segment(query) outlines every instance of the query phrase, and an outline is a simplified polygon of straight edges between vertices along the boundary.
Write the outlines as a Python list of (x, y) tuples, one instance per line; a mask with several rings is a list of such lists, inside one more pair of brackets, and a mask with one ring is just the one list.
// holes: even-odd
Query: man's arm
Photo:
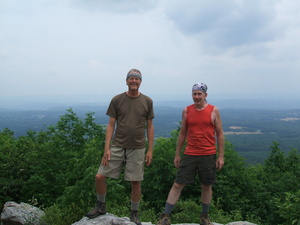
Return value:
[(224, 145), (225, 147), (224, 140), (224, 135), (222, 126), (222, 122), (221, 117), (219, 111), (217, 107), (214, 107), (213, 113), (214, 123), (216, 135), (218, 147), (218, 158), (216, 162), (216, 168), (219, 170), (221, 170), (224, 164)]
[(152, 119), (148, 120), (147, 121), (147, 132), (148, 146), (148, 150), (146, 155), (146, 159), (145, 159), (147, 167), (148, 165), (149, 167), (152, 161), (153, 155), (154, 136), (154, 127)]
[(174, 163), (175, 167), (178, 168), (180, 161), (180, 153), (182, 149), (186, 139), (187, 132), (186, 115), (187, 108), (185, 108), (182, 113), (182, 120), (180, 132), (178, 138), (176, 150), (175, 154)]
[(105, 143), (104, 154), (102, 160), (102, 165), (104, 166), (108, 165), (108, 161), (110, 160), (110, 146), (114, 130), (116, 119), (111, 117), (110, 117), (106, 130)]

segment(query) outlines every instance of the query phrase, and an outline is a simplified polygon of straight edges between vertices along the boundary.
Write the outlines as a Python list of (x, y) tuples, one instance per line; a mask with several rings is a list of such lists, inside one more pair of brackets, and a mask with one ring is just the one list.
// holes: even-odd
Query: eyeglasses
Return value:
[(132, 77), (128, 78), (130, 81), (140, 81), (141, 79), (137, 77)]

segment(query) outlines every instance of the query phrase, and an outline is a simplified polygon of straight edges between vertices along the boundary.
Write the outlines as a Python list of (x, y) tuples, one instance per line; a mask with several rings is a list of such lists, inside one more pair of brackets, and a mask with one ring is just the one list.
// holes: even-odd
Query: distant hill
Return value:
[[(223, 101), (213, 100), (208, 103), (216, 105), (220, 110), (223, 122), (223, 127), (227, 140), (232, 143), (237, 151), (251, 163), (255, 163), (262, 162), (268, 155), (273, 141), (280, 143), (280, 147), (286, 152), (290, 151), (292, 147), (300, 150), (300, 103), (291, 103), (277, 104), (281, 107), (275, 107), (274, 102), (267, 103), (263, 101), (249, 100), (229, 100)], [(98, 124), (106, 125), (109, 117), (105, 115), (108, 104), (97, 104), (81, 103), (68, 105), (64, 104), (43, 104), (41, 109), (38, 104), (33, 105), (27, 104), (12, 109), (6, 108), (0, 108), (0, 130), (7, 128), (15, 132), (16, 137), (24, 135), (30, 129), (36, 131), (45, 130), (48, 126), (53, 125), (65, 114), (67, 109), (72, 108), (77, 115), (82, 118), (89, 112), (94, 112), (96, 121)], [(155, 111), (155, 117), (154, 121), (155, 131), (155, 138), (164, 137), (170, 137), (171, 132), (180, 126), (181, 114), (184, 107), (193, 103), (186, 101), (154, 101)]]

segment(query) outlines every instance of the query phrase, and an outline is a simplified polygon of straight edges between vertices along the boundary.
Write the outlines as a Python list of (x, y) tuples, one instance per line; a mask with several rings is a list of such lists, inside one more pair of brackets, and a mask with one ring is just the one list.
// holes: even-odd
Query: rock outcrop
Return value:
[[(34, 225), (45, 225), (44, 221), (42, 221), (42, 217), (44, 214), (44, 212), (38, 208), (33, 206), (26, 203), (7, 202), (4, 206), (1, 215), (1, 219), (2, 225), (29, 225), (27, 224)], [(83, 217), (80, 221), (74, 223), (71, 225), (136, 225), (130, 221), (128, 217), (118, 217), (112, 214), (107, 213), (106, 215), (99, 216), (93, 219), (88, 219), (87, 217)], [(225, 225), (257, 225), (255, 224), (244, 221), (238, 221), (236, 222), (232, 222)], [(142, 222), (142, 225), (153, 225), (152, 222)], [(193, 224), (183, 223), (182, 225), (197, 225)], [(212, 223), (215, 225), (224, 225), (217, 223)]]
[(1, 215), (1, 221), (2, 225), (23, 225), (27, 224), (36, 225), (41, 225), (45, 224), (42, 220), (41, 218), (44, 214), (44, 212), (40, 209), (26, 203), (22, 203), (18, 204), (16, 202), (8, 201), (10, 202), (6, 202), (3, 208)]
[[(72, 224), (73, 225), (96, 225), (94, 224), (101, 225), (137, 225), (134, 223), (130, 222), (129, 218), (127, 217), (123, 217), (121, 218), (111, 214), (107, 213), (106, 215), (100, 216), (97, 217), (93, 219), (89, 219), (86, 217), (82, 218), (81, 220), (77, 222)], [(246, 221), (235, 221), (237, 222), (232, 222), (225, 225), (257, 225)], [(175, 225), (200, 225), (198, 224), (184, 223), (182, 224), (172, 224)], [(152, 222), (142, 222), (142, 225), (153, 225)], [(222, 225), (224, 224), (214, 223), (212, 224), (217, 225)]]
[[(77, 222), (72, 224), (73, 225), (93, 225), (97, 224), (106, 225), (136, 225), (135, 223), (131, 222), (129, 218), (127, 217), (118, 217), (112, 214), (107, 213), (106, 215), (99, 216), (93, 219), (89, 219), (86, 217), (82, 218), (81, 220)], [(151, 222), (147, 223), (144, 222), (141, 224), (146, 225), (152, 225), (152, 223)]]

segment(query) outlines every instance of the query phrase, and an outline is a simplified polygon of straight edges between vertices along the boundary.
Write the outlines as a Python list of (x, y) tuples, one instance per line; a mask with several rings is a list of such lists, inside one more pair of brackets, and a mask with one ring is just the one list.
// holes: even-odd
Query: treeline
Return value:
[[(223, 124), (224, 133), (228, 132), (226, 136), (227, 141), (234, 145), (234, 149), (251, 164), (261, 163), (269, 156), (269, 149), (274, 141), (280, 143), (280, 149), (287, 153), (292, 148), (300, 149), (300, 109), (256, 109), (234, 108), (220, 108)], [(7, 128), (14, 131), (14, 137), (26, 136), (29, 129), (38, 132), (45, 129), (49, 126), (57, 123), (62, 115), (64, 115), (66, 107), (60, 107), (50, 108), (46, 110), (8, 110), (0, 109), (0, 130)], [(155, 108), (155, 117), (154, 121), (155, 129), (155, 139), (162, 137), (168, 138), (171, 137), (171, 132), (180, 125), (181, 118), (181, 114), (183, 107), (175, 106), (167, 106), (157, 105)], [(75, 106), (74, 110), (79, 118), (84, 119), (86, 113), (91, 111), (95, 112), (95, 123), (105, 125), (109, 122), (106, 114), (107, 106), (84, 105), (86, 106)], [(243, 132), (253, 132), (252, 134), (242, 133)], [(238, 132), (234, 134), (228, 134), (231, 132)]]
[[(38, 132), (29, 130), (25, 136), (15, 137), (13, 131), (5, 129), (0, 132), (0, 185), (0, 205), (3, 206), (6, 201), (26, 202), (39, 207), (45, 211), (45, 221), (52, 225), (69, 225), (81, 219), (94, 205), (96, 197), (94, 177), (102, 157), (105, 138), (105, 127), (95, 123), (94, 113), (87, 113), (85, 119), (80, 119), (73, 110), (69, 109), (56, 124)], [(280, 149), (280, 145), (275, 141), (270, 148), (270, 153), (268, 157), (262, 164), (250, 165), (236, 152), (231, 144), (227, 141), (225, 151), (225, 167), (217, 173), (218, 181), (214, 186), (214, 195), (210, 214), (211, 220), (220, 223), (226, 223), (239, 220), (246, 220), (259, 224), (300, 224), (300, 157), (299, 150), (293, 149), (287, 154)], [(154, 154), (154, 160), (151, 166), (145, 168), (145, 179), (142, 184), (142, 200), (140, 208), (140, 220), (145, 221), (151, 221), (155, 223), (164, 206), (170, 188), (175, 178), (176, 170), (173, 165), (173, 160), (178, 133), (178, 130), (174, 130), (169, 138), (158, 138), (155, 143)], [(171, 215), (172, 223), (198, 223), (199, 219), (201, 190), (199, 181), (194, 185), (187, 186), (183, 191), (182, 196)], [(121, 178), (117, 180), (108, 179), (107, 207), (109, 212), (118, 216), (128, 216), (130, 204), (130, 185)]]

